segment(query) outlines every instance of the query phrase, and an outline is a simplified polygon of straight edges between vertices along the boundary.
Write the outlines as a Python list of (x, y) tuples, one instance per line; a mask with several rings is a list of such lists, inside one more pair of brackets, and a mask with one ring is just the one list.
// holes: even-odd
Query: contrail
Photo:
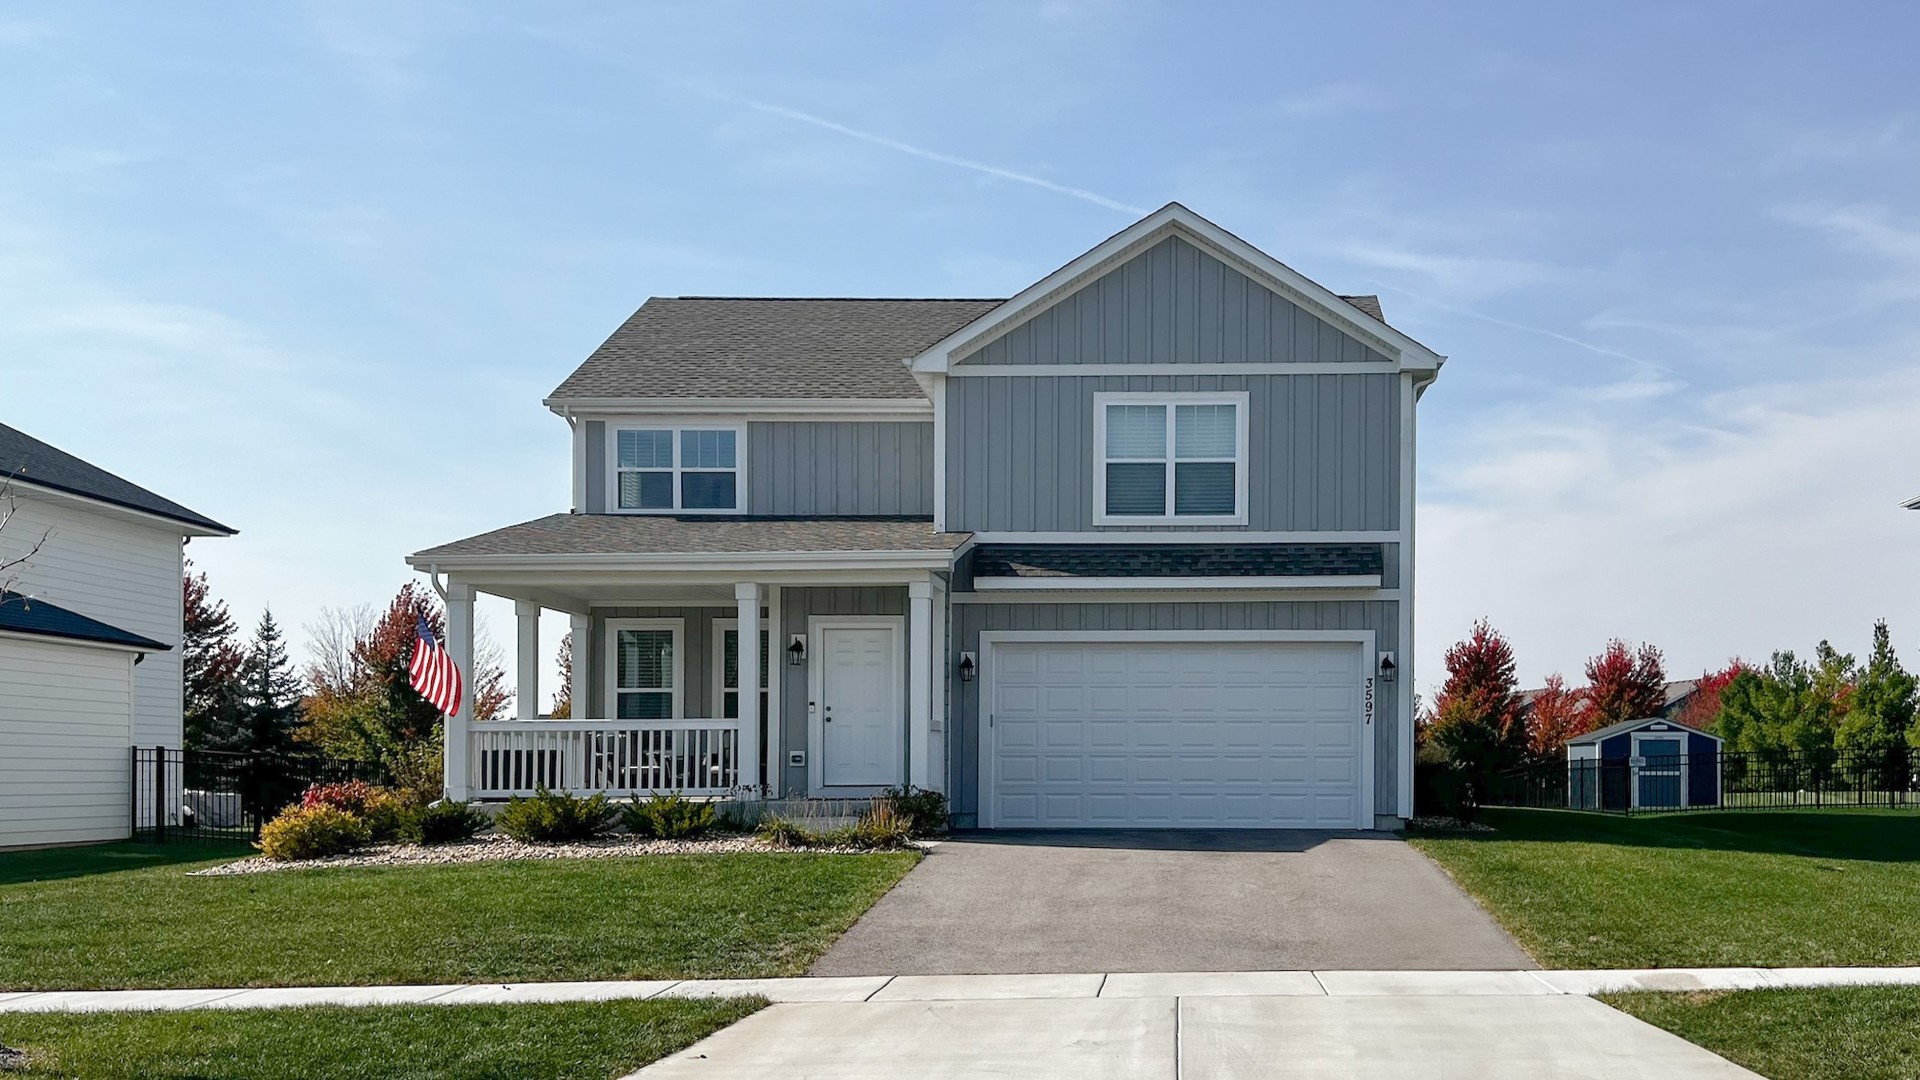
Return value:
[(760, 112), (804, 123), (925, 160), (961, 168), (1002, 179), (1024, 184), (1085, 201), (1104, 208), (1136, 216), (1145, 216), (1149, 209), (1128, 204), (1086, 189), (1073, 187), (981, 162), (935, 151), (855, 128), (791, 108), (743, 98), (728, 97), (733, 101)]

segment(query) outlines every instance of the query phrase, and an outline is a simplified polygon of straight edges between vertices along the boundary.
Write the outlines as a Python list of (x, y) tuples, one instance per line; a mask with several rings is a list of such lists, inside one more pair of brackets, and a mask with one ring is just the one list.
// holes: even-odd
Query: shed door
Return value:
[(1659, 736), (1646, 735), (1636, 738), (1635, 746), (1642, 763), (1637, 772), (1638, 806), (1647, 808), (1680, 807), (1684, 804), (1685, 735)]
[(1370, 827), (1360, 646), (1354, 643), (1130, 642), (1025, 642), (994, 645), (989, 654), (983, 823), (992, 827)]

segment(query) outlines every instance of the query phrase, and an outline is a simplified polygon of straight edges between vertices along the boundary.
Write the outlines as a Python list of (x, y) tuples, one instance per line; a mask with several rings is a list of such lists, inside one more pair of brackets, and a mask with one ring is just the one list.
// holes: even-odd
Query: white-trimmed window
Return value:
[(1096, 524), (1178, 523), (1189, 524), (1245, 524), (1246, 516), (1248, 419), (1249, 395), (1245, 393), (1095, 393)]
[(608, 701), (613, 719), (628, 720), (679, 719), (684, 715), (681, 696), (683, 619), (619, 619), (606, 623), (608, 658)]
[(609, 433), (609, 507), (617, 512), (690, 513), (730, 513), (743, 511), (741, 458), (745, 441), (745, 429), (739, 426), (661, 425), (612, 428)]
[[(719, 703), (719, 719), (739, 719), (739, 714), (738, 623), (737, 619), (714, 619), (714, 626), (721, 645), (721, 663), (717, 670), (716, 699)], [(760, 638), (759, 680), (760, 684), (760, 713), (763, 721), (767, 715), (769, 676), (769, 631), (763, 621)]]

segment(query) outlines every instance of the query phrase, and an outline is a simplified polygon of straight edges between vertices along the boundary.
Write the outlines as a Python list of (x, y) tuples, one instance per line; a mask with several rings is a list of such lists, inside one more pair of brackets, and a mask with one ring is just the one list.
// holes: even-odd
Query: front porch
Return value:
[[(634, 580), (573, 597), (497, 579), (452, 574), (445, 582), (449, 646), (464, 671), (471, 662), (473, 597), (481, 591), (515, 601), (516, 715), (511, 721), (475, 722), (466, 703), (445, 725), (445, 787), (451, 798), (494, 800), (545, 790), (619, 795), (676, 792), (701, 798), (859, 798), (898, 784), (946, 789), (944, 668), (945, 576), (924, 572), (880, 583), (828, 583), (813, 579), (695, 583)], [(541, 642), (540, 614), (558, 605), (570, 615), (573, 663), (570, 696), (579, 719), (541, 719), (534, 710), (549, 692), (539, 685), (543, 658), (553, 642)], [(758, 708), (741, 709), (741, 686), (759, 685)], [(758, 638), (760, 648), (742, 651), (739, 642)]]

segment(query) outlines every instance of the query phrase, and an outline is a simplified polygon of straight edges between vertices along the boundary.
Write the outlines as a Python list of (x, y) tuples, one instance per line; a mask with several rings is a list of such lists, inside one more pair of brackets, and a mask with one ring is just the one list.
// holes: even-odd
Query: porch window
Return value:
[(624, 626), (611, 626), (614, 655), (614, 718), (626, 720), (669, 719), (681, 716), (679, 704), (679, 629), (677, 625), (631, 623)]
[[(740, 715), (738, 662), (739, 636), (736, 623), (721, 628), (722, 644), (722, 663), (720, 675), (720, 687), (721, 719), (738, 719)], [(759, 672), (761, 712), (762, 719), (766, 716), (769, 673), (769, 634), (763, 629), (760, 635), (760, 649)]]
[(1245, 522), (1247, 415), (1248, 394), (1242, 393), (1191, 393), (1167, 395), (1114, 393), (1095, 395), (1098, 524), (1173, 522), (1196, 524), (1241, 524)]
[(620, 511), (661, 512), (731, 512), (739, 510), (740, 475), (739, 459), (743, 433), (739, 427), (677, 427), (623, 428), (613, 430), (613, 506)]

